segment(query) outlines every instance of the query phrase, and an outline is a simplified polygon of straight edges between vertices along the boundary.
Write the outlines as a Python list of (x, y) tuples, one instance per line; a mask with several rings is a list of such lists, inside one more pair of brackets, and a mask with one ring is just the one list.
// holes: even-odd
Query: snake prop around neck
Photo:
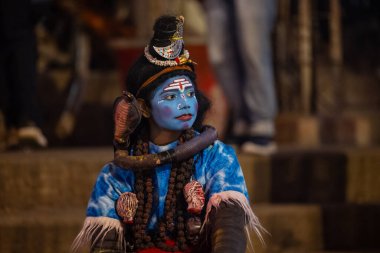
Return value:
[[(116, 149), (113, 162), (120, 167), (128, 169), (150, 169), (153, 167), (168, 163), (181, 161), (187, 159), (211, 145), (217, 138), (217, 133), (216, 129), (210, 126), (204, 126), (200, 134), (196, 136), (192, 139), (176, 147), (176, 148), (155, 154), (149, 154), (138, 156), (134, 156), (129, 154), (128, 150), (122, 149)], [(116, 99), (114, 105), (114, 119), (115, 123), (114, 136), (114, 143), (118, 146), (129, 146), (129, 135), (134, 131), (141, 120), (141, 113), (137, 101), (131, 93), (123, 92), (123, 95)]]

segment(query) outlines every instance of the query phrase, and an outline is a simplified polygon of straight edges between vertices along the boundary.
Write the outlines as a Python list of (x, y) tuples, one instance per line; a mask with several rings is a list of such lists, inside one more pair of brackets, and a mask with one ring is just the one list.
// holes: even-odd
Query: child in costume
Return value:
[(83, 244), (89, 244), (92, 252), (137, 252), (141, 253), (156, 252), (246, 252), (247, 228), (251, 228), (260, 235), (261, 227), (249, 204), (247, 190), (243, 174), (234, 150), (229, 146), (216, 139), (216, 131), (211, 127), (203, 127), (202, 122), (205, 111), (209, 108), (209, 102), (197, 89), (194, 65), (184, 47), (183, 36), (184, 17), (164, 16), (157, 19), (154, 28), (154, 36), (146, 47), (142, 56), (137, 60), (128, 73), (126, 84), (127, 91), (115, 101), (114, 108), (115, 131), (114, 136), (115, 157), (114, 161), (105, 165), (97, 179), (87, 209), (87, 216), (82, 229), (73, 244), (73, 250), (77, 249)]

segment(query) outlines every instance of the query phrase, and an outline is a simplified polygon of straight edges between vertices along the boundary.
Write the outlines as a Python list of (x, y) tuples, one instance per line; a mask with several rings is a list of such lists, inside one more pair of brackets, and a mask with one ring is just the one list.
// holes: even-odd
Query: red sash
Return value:
[[(167, 251), (164, 251), (158, 248), (146, 248), (148, 249), (139, 250), (138, 253), (167, 253)], [(165, 244), (169, 245), (170, 246), (174, 246), (175, 244), (175, 242), (171, 240), (166, 240)], [(185, 251), (176, 251), (172, 253), (189, 253), (192, 251), (189, 249)]]

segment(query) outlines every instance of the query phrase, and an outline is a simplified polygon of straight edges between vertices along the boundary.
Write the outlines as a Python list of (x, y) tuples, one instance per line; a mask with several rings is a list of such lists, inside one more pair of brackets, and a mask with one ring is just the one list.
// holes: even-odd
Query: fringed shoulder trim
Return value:
[(124, 228), (122, 224), (119, 220), (111, 218), (105, 217), (87, 217), (84, 222), (83, 226), (81, 230), (73, 242), (71, 246), (71, 252), (76, 253), (81, 247), (93, 247), (95, 242), (99, 240), (103, 241), (107, 233), (114, 229), (116, 230), (117, 236), (117, 247), (121, 249), (125, 247)]
[(247, 237), (251, 245), (252, 245), (249, 234), (248, 234), (250, 230), (255, 232), (255, 233), (263, 245), (265, 244), (262, 233), (269, 233), (265, 229), (260, 223), (258, 217), (254, 214), (250, 205), (246, 197), (243, 193), (235, 191), (226, 191), (214, 194), (209, 200), (207, 205), (205, 219), (202, 228), (202, 230), (204, 226), (208, 221), (209, 217), (209, 213), (210, 213), (213, 206), (218, 209), (221, 202), (232, 204), (237, 204), (244, 210), (246, 219), (246, 229)]

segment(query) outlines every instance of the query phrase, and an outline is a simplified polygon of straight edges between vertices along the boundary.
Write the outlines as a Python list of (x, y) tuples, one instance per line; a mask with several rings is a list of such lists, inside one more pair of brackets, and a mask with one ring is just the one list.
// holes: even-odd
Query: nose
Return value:
[(187, 102), (183, 102), (183, 103), (178, 104), (177, 109), (180, 110), (188, 109), (191, 107), (185, 103)]
[(177, 109), (181, 110), (185, 109), (189, 109), (191, 107), (187, 104), (187, 100), (185, 95), (183, 94), (181, 94), (181, 100), (177, 107)]

